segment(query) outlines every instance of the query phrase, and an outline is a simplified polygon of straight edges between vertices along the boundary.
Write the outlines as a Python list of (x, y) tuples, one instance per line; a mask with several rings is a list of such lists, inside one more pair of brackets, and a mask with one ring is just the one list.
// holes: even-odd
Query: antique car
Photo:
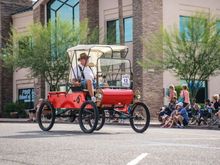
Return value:
[[(70, 70), (68, 87), (66, 91), (49, 92), (46, 100), (43, 101), (37, 113), (39, 127), (44, 131), (48, 131), (53, 127), (56, 117), (69, 117), (73, 122), (76, 118), (82, 131), (86, 133), (91, 133), (96, 130), (96, 131), (101, 129), (105, 123), (106, 119), (111, 120), (122, 120), (126, 122), (129, 122), (134, 131), (138, 133), (143, 133), (148, 127), (150, 123), (150, 115), (148, 107), (144, 103), (140, 102), (140, 91), (132, 90), (133, 84), (133, 74), (130, 60), (127, 58), (128, 50), (128, 46), (112, 45), (78, 45), (67, 50), (70, 64)], [(81, 53), (86, 53), (89, 57), (87, 64), (94, 72), (96, 79), (95, 92), (96, 102), (92, 102), (88, 90), (77, 86), (73, 86), (72, 81), (73, 77), (79, 77), (78, 69), (76, 74), (73, 69), (78, 67), (78, 59)]]

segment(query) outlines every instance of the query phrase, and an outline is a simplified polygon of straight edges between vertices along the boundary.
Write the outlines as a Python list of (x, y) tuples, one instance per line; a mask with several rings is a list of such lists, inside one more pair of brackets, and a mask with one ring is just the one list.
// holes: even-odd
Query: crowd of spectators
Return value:
[(187, 85), (182, 85), (182, 90), (180, 91), (180, 95), (178, 98), (174, 85), (170, 85), (168, 97), (169, 97), (169, 104), (166, 106), (161, 108), (160, 112), (158, 114), (158, 118), (161, 123), (163, 128), (169, 128), (173, 127), (182, 128), (186, 127), (189, 124), (196, 124), (200, 125), (202, 123), (207, 125), (208, 123), (207, 124), (208, 119), (215, 117), (217, 122), (219, 119), (219, 127), (220, 125), (220, 95), (217, 94), (213, 96), (211, 100), (206, 98), (203, 108), (198, 104), (194, 101), (190, 104), (190, 98), (188, 89)]

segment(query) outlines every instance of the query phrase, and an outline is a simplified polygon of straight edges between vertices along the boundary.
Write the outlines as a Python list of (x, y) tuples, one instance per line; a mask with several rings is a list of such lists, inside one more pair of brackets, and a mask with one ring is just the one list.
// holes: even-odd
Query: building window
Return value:
[[(107, 21), (107, 40), (108, 44), (119, 44), (120, 42), (120, 32), (119, 21), (118, 19), (116, 20)], [(124, 41), (127, 42), (132, 42), (133, 40), (133, 18), (131, 17), (127, 17), (129, 18), (125, 18), (123, 19), (124, 27)]]
[[(196, 89), (197, 91), (196, 97), (195, 98), (197, 103), (204, 103), (205, 99), (209, 98), (208, 97), (208, 82), (206, 81), (196, 81), (195, 80), (194, 85), (191, 83), (188, 84), (189, 89), (192, 91), (192, 89)], [(185, 80), (181, 80), (180, 83), (181, 85), (186, 84), (187, 84)]]
[(34, 88), (27, 88), (23, 89), (18, 89), (18, 101), (23, 103), (25, 104), (25, 108), (30, 109), (34, 108), (34, 98), (35, 94), (34, 92)]
[(50, 20), (53, 26), (54, 24), (55, 30), (56, 31), (52, 31), (51, 40), (51, 56), (54, 58), (58, 57), (57, 56), (57, 46), (53, 46), (56, 45), (57, 45), (57, 32), (56, 30), (57, 26), (56, 21), (58, 17), (61, 20), (70, 22), (74, 25), (79, 25), (80, 21), (80, 15), (79, 4), (79, 0), (52, 0), (47, 4), (48, 14), (48, 20)]
[(186, 33), (184, 34), (188, 37), (186, 38), (189, 38), (188, 33), (188, 29), (187, 24), (188, 26), (189, 17), (185, 16), (180, 16), (179, 19), (179, 29), (180, 33)]
[(53, 0), (49, 2), (47, 8), (48, 6), (48, 20), (51, 20), (51, 22), (56, 22), (56, 18), (58, 17), (63, 20), (70, 21), (74, 24), (78, 24), (80, 20), (79, 15), (79, 0)]
[(120, 34), (119, 25), (119, 20), (114, 20), (112, 21), (107, 21), (107, 40), (108, 44), (113, 44), (115, 43), (119, 44), (120, 42), (120, 37), (119, 32)]
[(133, 20), (131, 17), (129, 18), (124, 19), (124, 28), (125, 42), (132, 42), (133, 40)]
[[(186, 40), (190, 40), (191, 41), (195, 38), (196, 41), (201, 34), (201, 37), (203, 33), (206, 25), (207, 21), (206, 19), (201, 19), (193, 17), (185, 16), (180, 16), (179, 19), (179, 27), (180, 35), (185, 35)], [(196, 31), (194, 31), (192, 30), (196, 29)]]
[(201, 81), (201, 85), (202, 84), (199, 88), (197, 93), (196, 98), (197, 103), (204, 103), (205, 99), (209, 98), (208, 97), (208, 85), (207, 81)]

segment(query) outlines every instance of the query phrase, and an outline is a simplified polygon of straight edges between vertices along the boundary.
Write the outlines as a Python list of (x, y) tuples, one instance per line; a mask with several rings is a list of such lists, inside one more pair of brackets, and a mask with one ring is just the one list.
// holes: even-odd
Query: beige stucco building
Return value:
[[(215, 15), (220, 19), (220, 0), (138, 0), (140, 1), (132, 0), (123, 0), (123, 12), (126, 34), (127, 40), (125, 44), (129, 47), (129, 53), (127, 58), (131, 59), (133, 62), (135, 76), (134, 81), (134, 87), (141, 89), (143, 100), (149, 105), (153, 112), (153, 115), (165, 102), (166, 104), (165, 90), (170, 84), (181, 85), (182, 81), (176, 77), (169, 70), (159, 74), (157, 71), (144, 71), (136, 62), (144, 57), (144, 47), (142, 42), (142, 38), (148, 37), (162, 26), (168, 29), (175, 25), (179, 28), (180, 16), (190, 16), (197, 11), (204, 11), (210, 14)], [(93, 27), (99, 27), (100, 31), (100, 43), (108, 34), (109, 25), (115, 21), (117, 27), (118, 11), (118, 0), (82, 0), (74, 1), (70, 0), (70, 3), (74, 3), (71, 9), (76, 10), (77, 5), (79, 5), (79, 15), (80, 21), (87, 17), (90, 21), (88, 26)], [(61, 2), (56, 2), (56, 0), (39, 0), (29, 9), (12, 15), (13, 27), (21, 33), (25, 33), (29, 25), (35, 22), (47, 23), (48, 19), (53, 19), (53, 16), (51, 10), (53, 4), (58, 3), (55, 5), (61, 5)], [(24, 89), (33, 88), (37, 94), (42, 93), (47, 94), (47, 86), (38, 79), (31, 78), (28, 69), (17, 69), (13, 74), (13, 101), (19, 100), (19, 89)], [(205, 86), (206, 94), (204, 97), (210, 97), (216, 93), (220, 93), (220, 76), (210, 77)], [(63, 5), (71, 7), (71, 4)], [(41, 90), (42, 86), (46, 90)], [(117, 35), (116, 37), (116, 44), (117, 42)]]
[[(29, 69), (19, 68), (13, 72), (13, 101), (15, 101), (19, 99), (19, 97), (18, 90), (21, 89), (34, 88), (35, 79), (31, 77), (31, 73)], [(33, 24), (33, 11), (31, 10), (29, 11), (23, 12), (13, 15), (12, 16), (13, 22), (13, 26), (17, 32), (21, 33), (25, 33), (27, 32), (27, 28), (32, 24)]]
[[(192, 15), (196, 12), (206, 12), (206, 13), (217, 17), (217, 19), (220, 19), (220, 1), (216, 0), (208, 0), (210, 1), (202, 0), (180, 0), (176, 1), (172, 0), (164, 0), (163, 7), (163, 26), (167, 29), (171, 28), (175, 25), (180, 28), (180, 16), (190, 16)], [(206, 90), (207, 88), (207, 95), (209, 98), (215, 94), (219, 94), (220, 92), (220, 75), (214, 77), (210, 77), (207, 83)], [(167, 88), (170, 84), (178, 85), (182, 81), (178, 78), (172, 73), (166, 70), (163, 74), (164, 79), (163, 80), (163, 88)]]

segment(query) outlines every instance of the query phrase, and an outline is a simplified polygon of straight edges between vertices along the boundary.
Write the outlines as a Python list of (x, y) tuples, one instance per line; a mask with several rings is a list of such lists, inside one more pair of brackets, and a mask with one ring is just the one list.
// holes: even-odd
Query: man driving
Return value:
[(94, 95), (95, 81), (95, 75), (91, 67), (87, 66), (87, 65), (89, 61), (89, 56), (85, 53), (81, 53), (79, 59), (78, 57), (79, 64), (73, 70), (73, 85), (78, 87), (80, 86), (84, 89), (88, 89), (90, 95), (93, 102), (96, 102), (96, 97)]

